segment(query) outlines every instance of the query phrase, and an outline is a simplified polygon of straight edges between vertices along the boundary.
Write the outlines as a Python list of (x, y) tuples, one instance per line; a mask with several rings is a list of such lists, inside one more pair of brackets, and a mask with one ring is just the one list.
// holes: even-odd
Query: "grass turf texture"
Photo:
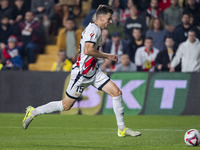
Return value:
[(189, 129), (193, 128), (200, 129), (200, 116), (125, 116), (126, 124), (129, 128), (143, 132), (141, 137), (129, 137), (121, 138), (117, 137), (117, 129), (114, 115), (85, 116), (81, 115), (79, 116), (61, 115), (55, 114), (38, 116), (31, 124), (27, 130), (22, 130), (22, 120), (25, 114), (0, 114), (0, 149), (3, 150), (28, 150), (46, 150), (44, 149), (52, 150), (63, 150), (67, 149), (72, 150), (88, 150), (86, 149), (95, 150), (133, 150), (176, 150), (199, 149), (200, 147), (188, 147), (183, 140), (185, 132)]

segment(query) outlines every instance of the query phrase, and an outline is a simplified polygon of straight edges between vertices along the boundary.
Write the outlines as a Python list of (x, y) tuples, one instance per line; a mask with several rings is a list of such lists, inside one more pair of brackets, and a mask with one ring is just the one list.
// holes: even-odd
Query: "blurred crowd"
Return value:
[(73, 64), (77, 59), (80, 40), (82, 31), (91, 21), (95, 21), (95, 11), (100, 4), (110, 5), (114, 9), (113, 20), (113, 24), (107, 29), (102, 30), (102, 38), (103, 44), (99, 51), (118, 55), (118, 62), (113, 62), (109, 60), (99, 59), (99, 63), (102, 70), (110, 72), (119, 71), (158, 71), (173, 72), (177, 71), (186, 72), (200, 72), (200, 66), (200, 0), (0, 0), (0, 69), (5, 70), (27, 70), (29, 63), (35, 63), (37, 58), (37, 54), (44, 53), (44, 48), (46, 44), (51, 44), (51, 37), (56, 35), (57, 39), (56, 44), (59, 49), (58, 54), (58, 61), (53, 64), (52, 71), (70, 71)]

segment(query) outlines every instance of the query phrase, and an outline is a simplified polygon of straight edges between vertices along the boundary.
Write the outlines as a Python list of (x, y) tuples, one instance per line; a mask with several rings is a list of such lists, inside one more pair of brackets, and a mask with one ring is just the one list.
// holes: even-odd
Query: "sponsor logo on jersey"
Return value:
[(94, 35), (95, 34), (91, 33), (90, 36), (93, 37)]

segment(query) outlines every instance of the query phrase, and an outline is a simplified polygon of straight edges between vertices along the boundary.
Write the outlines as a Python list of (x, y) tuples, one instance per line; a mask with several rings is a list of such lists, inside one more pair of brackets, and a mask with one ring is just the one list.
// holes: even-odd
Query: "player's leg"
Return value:
[(76, 99), (80, 96), (84, 89), (84, 87), (80, 86), (82, 79), (79, 73), (75, 70), (71, 72), (71, 76), (70, 80), (66, 93), (67, 94), (65, 98), (63, 100), (59, 101), (53, 101), (44, 105), (40, 106), (36, 108), (34, 108), (31, 106), (27, 107), (26, 114), (23, 121), (23, 128), (26, 129), (27, 129), (31, 121), (38, 115), (51, 113), (57, 111), (61, 111), (65, 110), (66, 111), (70, 109), (73, 105), (74, 104)]
[(59, 101), (53, 101), (44, 105), (38, 107), (34, 109), (31, 113), (33, 116), (34, 117), (41, 114), (47, 114), (58, 111), (61, 111), (66, 110), (64, 111), (70, 110), (70, 109), (73, 105), (75, 103), (75, 99), (69, 98), (71, 97), (66, 96), (63, 100)]
[(124, 121), (124, 108), (122, 102), (122, 93), (121, 91), (111, 79), (110, 81), (105, 84), (102, 88), (102, 90), (111, 96), (113, 100), (113, 109), (116, 116), (117, 123), (118, 127), (118, 135), (119, 137), (130, 136), (140, 136), (141, 134), (141, 133), (137, 131), (133, 131), (127, 128), (126, 127)]
[(38, 115), (45, 114), (47, 114), (58, 111), (61, 111), (66, 110), (64, 111), (70, 110), (74, 103), (75, 103), (75, 99), (69, 98), (71, 97), (66, 96), (63, 100), (59, 101), (53, 101), (41, 106), (39, 106), (35, 108), (31, 106), (28, 106), (26, 112), (26, 114), (23, 120), (23, 128), (26, 129), (27, 129), (32, 120)]

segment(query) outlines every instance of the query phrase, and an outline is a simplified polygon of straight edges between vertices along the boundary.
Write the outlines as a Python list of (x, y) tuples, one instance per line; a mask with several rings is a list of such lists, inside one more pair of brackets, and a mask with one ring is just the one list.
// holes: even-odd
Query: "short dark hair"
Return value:
[(146, 37), (145, 40), (149, 40), (153, 41), (153, 38), (151, 37)]
[(188, 11), (184, 11), (182, 14), (182, 18), (184, 15), (188, 15), (190, 18), (190, 13)]
[(190, 29), (188, 32), (188, 33), (191, 32), (195, 33), (196, 36), (196, 31), (194, 29)]
[(113, 10), (110, 6), (104, 5), (99, 5), (99, 6), (96, 11), (96, 17), (97, 17), (102, 14), (106, 14), (109, 13), (113, 14)]
[(135, 30), (137, 30), (141, 32), (142, 32), (141, 28), (137, 27), (135, 28), (133, 28), (132, 32)]
[(173, 41), (173, 36), (169, 35), (168, 35), (166, 36), (165, 37), (165, 42), (166, 40), (167, 39), (172, 39)]
[(67, 21), (71, 21), (75, 22), (73, 17), (69, 17), (65, 20)]

